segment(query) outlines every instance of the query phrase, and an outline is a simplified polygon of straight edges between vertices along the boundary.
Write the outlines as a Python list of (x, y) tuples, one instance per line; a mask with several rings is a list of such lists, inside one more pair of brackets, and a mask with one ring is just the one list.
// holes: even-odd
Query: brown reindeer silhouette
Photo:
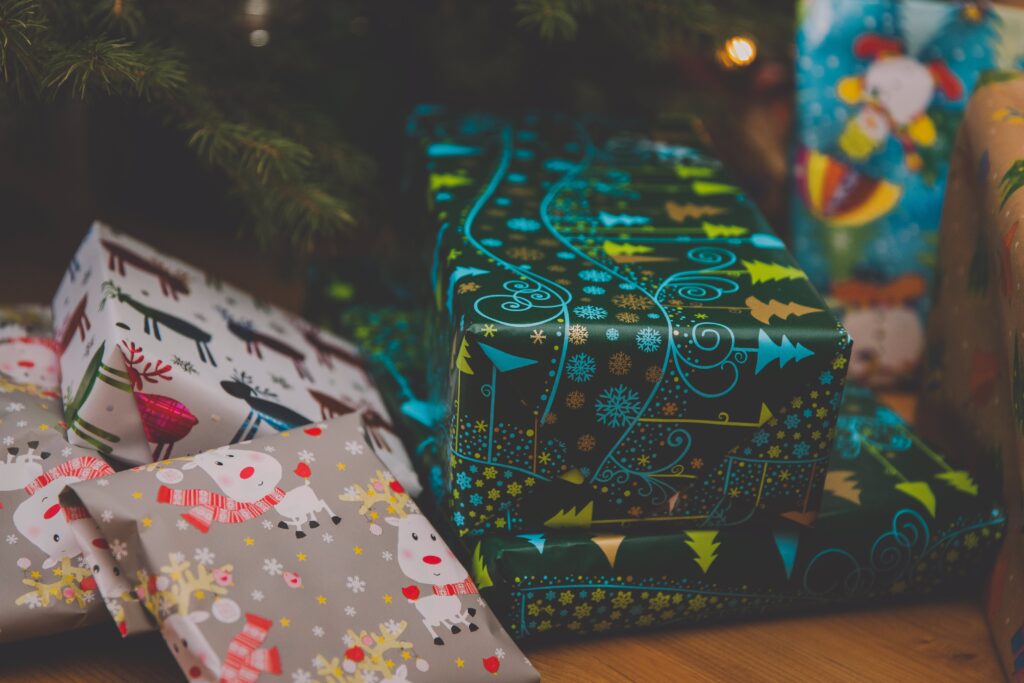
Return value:
[(380, 431), (385, 430), (394, 434), (394, 427), (379, 413), (365, 403), (355, 407), (341, 399), (337, 399), (312, 388), (308, 390), (313, 399), (320, 405), (322, 419), (328, 420), (336, 416), (359, 412), (363, 417), (364, 422), (373, 441), (374, 447), (378, 449), (390, 450)]
[(364, 359), (358, 355), (340, 346), (329, 342), (320, 337), (317, 329), (310, 327), (304, 333), (304, 338), (316, 350), (318, 362), (325, 367), (333, 370), (333, 363), (332, 359), (336, 359), (355, 368), (361, 375), (366, 386), (372, 386), (372, 382), (367, 371)]
[(305, 354), (289, 344), (277, 338), (256, 330), (251, 322), (234, 319), (226, 309), (222, 307), (217, 308), (227, 322), (229, 331), (236, 337), (245, 342), (247, 352), (262, 360), (261, 346), (270, 349), (292, 360), (300, 378), (309, 380), (313, 379), (304, 365)]
[(81, 338), (84, 341), (87, 330), (91, 329), (91, 324), (85, 311), (87, 303), (87, 295), (83, 295), (82, 299), (69, 316), (64, 325), (59, 341), (59, 347), (62, 354), (71, 342), (77, 330)]
[(101, 243), (109, 253), (108, 267), (121, 275), (125, 275), (125, 263), (129, 264), (138, 269), (156, 276), (160, 282), (161, 290), (164, 296), (171, 296), (173, 300), (178, 300), (178, 294), (189, 295), (189, 290), (183, 274), (172, 274), (163, 265), (156, 261), (147, 259), (137, 254), (126, 247), (106, 239), (100, 239)]

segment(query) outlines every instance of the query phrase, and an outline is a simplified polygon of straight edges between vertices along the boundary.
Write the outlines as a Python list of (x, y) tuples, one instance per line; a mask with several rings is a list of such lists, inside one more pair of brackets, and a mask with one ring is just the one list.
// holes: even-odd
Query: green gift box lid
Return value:
[(438, 443), (450, 520), (462, 535), (490, 530), (538, 532), (556, 528), (584, 528), (604, 532), (626, 529), (721, 528), (784, 513), (805, 517), (818, 509), (851, 340), (758, 211), (712, 157), (695, 147), (656, 141), (638, 134), (556, 115), (524, 115), (511, 120), (481, 115), (458, 116), (424, 106), (413, 115), (408, 131), (420, 151), (428, 208), (438, 229), (431, 279), (434, 307), (431, 388), (446, 412)]

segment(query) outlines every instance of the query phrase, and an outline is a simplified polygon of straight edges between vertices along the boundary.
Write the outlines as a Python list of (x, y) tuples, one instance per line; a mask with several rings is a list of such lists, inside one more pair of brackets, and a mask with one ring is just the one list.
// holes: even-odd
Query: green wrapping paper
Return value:
[(472, 562), (479, 590), (516, 639), (545, 635), (617, 631), (657, 625), (684, 624), (825, 609), (883, 598), (934, 593), (984, 571), (1004, 532), (1005, 515), (993, 486), (975, 481), (920, 441), (897, 415), (877, 403), (867, 390), (850, 386), (840, 415), (821, 512), (813, 529), (782, 518), (763, 525), (649, 535), (541, 534), (503, 535), (491, 533), (476, 543)]
[(460, 535), (495, 530), (536, 532), (549, 528), (617, 529), (723, 527), (784, 513), (801, 519), (818, 509), (831, 437), (850, 351), (849, 338), (758, 212), (712, 158), (694, 148), (662, 143), (559, 117), (527, 116), (513, 122), (484, 116), (453, 117), (432, 108), (420, 108), (410, 124), (410, 134), (424, 152), (429, 205), (439, 232), (432, 275), (438, 345), (432, 354), (431, 387), (447, 411), (438, 444), (450, 518)]

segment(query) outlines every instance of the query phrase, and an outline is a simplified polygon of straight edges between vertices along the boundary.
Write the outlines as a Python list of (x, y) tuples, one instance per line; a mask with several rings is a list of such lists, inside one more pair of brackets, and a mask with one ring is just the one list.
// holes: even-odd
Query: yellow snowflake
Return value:
[(608, 369), (611, 374), (616, 375), (624, 375), (630, 372), (632, 364), (632, 360), (630, 356), (624, 352), (620, 351), (611, 355), (608, 361)]
[(578, 324), (571, 324), (568, 329), (568, 339), (571, 344), (578, 345), (584, 345), (588, 340), (589, 334), (588, 330), (584, 325)]
[(614, 296), (612, 300), (615, 305), (620, 308), (624, 308), (635, 311), (645, 311), (651, 309), (653, 304), (649, 298), (635, 293), (626, 293)]

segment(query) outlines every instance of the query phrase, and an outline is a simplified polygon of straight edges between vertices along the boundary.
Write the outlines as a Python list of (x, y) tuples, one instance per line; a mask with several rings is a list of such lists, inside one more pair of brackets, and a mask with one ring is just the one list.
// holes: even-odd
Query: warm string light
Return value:
[(246, 0), (244, 12), (250, 29), (249, 36), (249, 42), (251, 46), (257, 48), (266, 46), (269, 42), (270, 38), (270, 33), (265, 27), (267, 24), (267, 16), (270, 11), (270, 4), (269, 0)]
[(716, 53), (717, 60), (724, 68), (731, 69), (747, 67), (757, 59), (757, 43), (750, 37), (738, 35), (727, 38)]

